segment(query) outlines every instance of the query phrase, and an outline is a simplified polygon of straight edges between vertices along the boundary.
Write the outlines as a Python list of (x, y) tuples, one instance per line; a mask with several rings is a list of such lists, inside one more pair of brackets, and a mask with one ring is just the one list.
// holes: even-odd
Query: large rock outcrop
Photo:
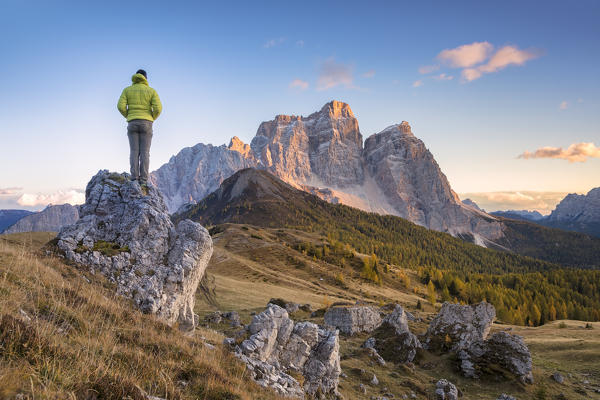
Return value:
[(362, 332), (371, 332), (382, 324), (382, 319), (378, 309), (370, 306), (353, 306), (349, 307), (343, 306), (336, 306), (328, 309), (324, 316), (324, 321), (327, 326), (331, 326), (340, 330), (343, 334), (352, 335)]
[(425, 335), (423, 347), (433, 352), (456, 351), (466, 348), (475, 342), (485, 340), (489, 333), (491, 326), (496, 315), (495, 309), (491, 304), (484, 302), (472, 305), (462, 305), (445, 302), (442, 306), (441, 310), (431, 322)]
[[(336, 396), (341, 371), (339, 353), (339, 339), (338, 332), (324, 329), (311, 322), (293, 323), (285, 309), (274, 304), (269, 304), (266, 310), (254, 316), (248, 328), (250, 335), (237, 349), (237, 356), (246, 363), (254, 378), (261, 386), (270, 387), (285, 396), (304, 398), (306, 394), (317, 397), (324, 396)], [(303, 384), (291, 375), (300, 374), (305, 378)]]
[(52, 232), (59, 231), (63, 226), (73, 224), (78, 218), (78, 207), (66, 203), (61, 205), (49, 205), (42, 211), (25, 216), (6, 229), (3, 233), (36, 232)]
[(448, 181), (424, 143), (413, 135), (410, 126), (407, 122), (391, 126), (363, 141), (358, 122), (348, 104), (336, 100), (324, 105), (321, 110), (306, 117), (291, 115), (277, 115), (274, 120), (261, 123), (249, 146), (234, 136), (229, 146), (198, 145), (184, 149), (152, 174), (151, 179), (164, 194), (170, 210), (174, 213), (183, 203), (199, 201), (216, 189), (222, 181), (238, 170), (251, 167), (264, 169), (291, 185), (334, 203), (341, 203), (367, 211), (400, 216), (431, 229), (448, 232), (456, 236), (469, 237), (482, 246), (503, 236), (503, 225), (492, 216), (463, 204), (452, 190)]
[(158, 189), (151, 185), (144, 189), (135, 181), (131, 181), (128, 174), (118, 174), (103, 170), (93, 177), (86, 187), (86, 202), (81, 207), (79, 220), (74, 224), (62, 228), (58, 236), (58, 246), (67, 259), (101, 273), (117, 284), (117, 293), (132, 299), (143, 312), (155, 314), (169, 324), (179, 323), (180, 327), (188, 328), (197, 325), (197, 317), (193, 311), (195, 293), (212, 253), (212, 243), (209, 233), (199, 224), (186, 219), (174, 226), (170, 219), (167, 208)]

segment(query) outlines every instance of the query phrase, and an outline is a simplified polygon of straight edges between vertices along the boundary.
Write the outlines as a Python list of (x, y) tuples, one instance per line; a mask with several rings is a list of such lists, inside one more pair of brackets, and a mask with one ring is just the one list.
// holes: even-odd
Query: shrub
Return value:
[(327, 309), (332, 306), (332, 302), (329, 298), (328, 295), (324, 295), (322, 303), (325, 309)]

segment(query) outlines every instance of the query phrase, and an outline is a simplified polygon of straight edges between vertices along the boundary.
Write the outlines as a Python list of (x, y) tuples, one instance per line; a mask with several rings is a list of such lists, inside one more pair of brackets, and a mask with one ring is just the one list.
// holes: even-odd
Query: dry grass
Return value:
[[(42, 255), (40, 248), (52, 235), (36, 233), (0, 236), (0, 399), (13, 398), (20, 393), (30, 399), (142, 399), (147, 394), (171, 399), (276, 399), (275, 395), (251, 382), (244, 366), (220, 346), (222, 336), (210, 330), (198, 330), (187, 336), (161, 323), (154, 318), (135, 311), (127, 301), (114, 295), (114, 290), (106, 280), (67, 265), (58, 257)], [(204, 342), (215, 344), (216, 349), (209, 349)]]
[[(51, 238), (51, 234), (18, 234), (0, 236), (0, 399), (11, 398), (21, 392), (28, 398), (70, 399), (139, 399), (145, 393), (172, 399), (276, 399), (275, 395), (251, 382), (243, 366), (219, 346), (223, 336), (207, 329), (200, 329), (188, 337), (136, 311), (126, 301), (113, 295), (114, 290), (106, 280), (64, 264), (60, 259), (43, 255), (38, 249)], [(432, 399), (435, 381), (446, 377), (461, 389), (464, 399), (494, 400), (502, 392), (520, 399), (553, 399), (561, 393), (568, 399), (600, 399), (591, 387), (600, 387), (600, 323), (592, 323), (592, 329), (584, 329), (585, 322), (563, 321), (567, 328), (559, 328), (560, 320), (541, 327), (531, 328), (494, 324), (493, 330), (509, 329), (525, 338), (533, 355), (535, 384), (524, 386), (516, 382), (488, 377), (479, 380), (465, 379), (458, 371), (452, 356), (438, 357), (423, 351), (413, 368), (391, 363), (381, 366), (372, 360), (360, 346), (368, 336), (342, 337), (340, 343), (343, 372), (347, 375), (340, 380), (340, 390), (346, 399), (364, 399), (391, 393), (398, 399), (415, 392), (418, 399)], [(259, 229), (232, 225), (229, 229), (215, 236), (215, 253), (208, 270), (215, 279), (216, 296), (220, 310), (239, 310), (243, 321), (248, 323), (251, 311), (262, 311), (270, 298), (278, 297), (319, 308), (336, 301), (398, 302), (419, 316), (429, 320), (435, 310), (429, 304), (424, 311), (415, 311), (416, 300), (425, 298), (425, 288), (411, 272), (405, 270), (418, 293), (404, 287), (395, 266), (384, 277), (383, 286), (366, 283), (355, 270), (325, 263), (302, 255), (288, 246), (293, 241), (322, 243), (325, 238), (296, 231)], [(215, 309), (198, 294), (197, 312), (204, 313)], [(293, 315), (294, 319), (323, 323), (323, 316), (311, 318), (307, 313), (300, 312)], [(566, 384), (560, 386), (549, 378), (557, 370), (566, 376)], [(409, 324), (414, 333), (422, 334), (428, 325), (426, 321)], [(369, 383), (374, 372), (381, 383), (376, 386)], [(359, 392), (359, 382), (367, 386), (367, 396)], [(232, 330), (227, 323), (214, 327), (224, 331)], [(216, 350), (208, 350), (204, 342), (215, 344)], [(344, 275), (343, 288), (337, 278), (340, 273)]]
[[(215, 280), (216, 295), (220, 310), (262, 310), (270, 298), (281, 298), (303, 304), (308, 302), (315, 308), (323, 308), (326, 297), (329, 302), (354, 302), (358, 300), (376, 303), (394, 301), (415, 306), (419, 298), (411, 289), (404, 288), (396, 268), (385, 274), (383, 286), (368, 283), (360, 276), (360, 272), (348, 266), (344, 268), (304, 255), (289, 246), (303, 242), (324, 243), (325, 239), (318, 235), (290, 229), (265, 229), (247, 225), (224, 224), (224, 230), (213, 237), (214, 252), (207, 271)], [(216, 309), (199, 295), (196, 310), (200, 314)], [(412, 271), (407, 271), (419, 292), (424, 292), (424, 288)], [(339, 282), (343, 275), (343, 285)]]

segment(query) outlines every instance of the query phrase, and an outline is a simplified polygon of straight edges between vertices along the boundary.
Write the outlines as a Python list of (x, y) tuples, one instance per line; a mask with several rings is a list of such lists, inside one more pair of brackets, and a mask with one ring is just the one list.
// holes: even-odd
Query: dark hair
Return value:
[(140, 69), (136, 71), (136, 74), (139, 74), (143, 75), (147, 80), (147, 74), (145, 70), (141, 69)]

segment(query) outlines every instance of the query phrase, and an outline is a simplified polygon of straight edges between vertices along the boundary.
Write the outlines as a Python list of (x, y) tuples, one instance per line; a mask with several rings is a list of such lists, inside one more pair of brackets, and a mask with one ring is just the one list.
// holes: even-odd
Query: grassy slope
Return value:
[[(300, 303), (311, 303), (314, 308), (320, 308), (335, 301), (350, 301), (363, 300), (376, 303), (398, 302), (426, 321), (412, 324), (413, 332), (423, 333), (435, 310), (424, 301), (425, 289), (411, 271), (394, 267), (384, 275), (385, 286), (372, 285), (363, 280), (356, 271), (312, 259), (291, 248), (294, 243), (312, 241), (316, 244), (322, 243), (327, 239), (317, 234), (288, 229), (263, 228), (249, 225), (226, 224), (223, 231), (214, 235), (215, 252), (207, 271), (213, 281), (218, 306), (210, 305), (199, 292), (196, 310), (201, 316), (215, 309), (240, 311), (243, 322), (250, 322), (251, 312), (261, 312), (270, 298), (279, 297)], [(534, 362), (534, 374), (536, 383), (525, 387), (515, 382), (497, 381), (490, 379), (474, 380), (463, 378), (455, 369), (450, 356), (437, 357), (426, 353), (413, 369), (391, 363), (382, 367), (373, 362), (360, 347), (368, 335), (341, 339), (342, 368), (347, 377), (341, 379), (340, 389), (347, 399), (369, 398), (373, 395), (382, 395), (381, 390), (385, 387), (397, 398), (414, 390), (420, 399), (431, 397), (435, 380), (446, 378), (457, 384), (466, 399), (494, 399), (501, 393), (509, 393), (520, 399), (552, 398), (559, 393), (564, 393), (568, 399), (600, 398), (590, 390), (586, 390), (588, 397), (576, 392), (585, 378), (600, 387), (600, 323), (593, 323), (594, 329), (583, 329), (584, 322), (566, 320), (567, 328), (559, 329), (559, 320), (541, 327), (529, 328), (494, 324), (493, 330), (508, 329), (523, 336), (531, 348)], [(548, 377), (557, 369), (565, 375), (573, 374), (562, 387)], [(411, 276), (411, 286), (407, 289), (395, 276), (401, 270)], [(292, 318), (323, 323), (323, 318), (310, 318), (307, 313), (299, 312)], [(376, 387), (368, 384), (374, 372), (382, 384)], [(358, 383), (364, 383), (369, 389), (366, 397), (358, 391)], [(212, 328), (231, 333), (230, 328), (223, 324)], [(416, 310), (416, 302), (421, 298), (426, 310)], [(344, 283), (340, 284), (335, 278), (341, 272), (345, 276)]]
[[(43, 399), (64, 399), (87, 398), (93, 393), (100, 399), (143, 399), (143, 392), (170, 399), (274, 399), (278, 397), (250, 382), (244, 366), (221, 348), (222, 336), (211, 330), (200, 329), (191, 335), (184, 335), (176, 329), (167, 327), (150, 316), (135, 311), (127, 301), (115, 295), (114, 290), (106, 280), (75, 268), (52, 256), (46, 256), (38, 249), (54, 235), (46, 233), (0, 235), (0, 399), (12, 398), (20, 392), (28, 398)], [(216, 349), (209, 349), (204, 343), (216, 344)]]

